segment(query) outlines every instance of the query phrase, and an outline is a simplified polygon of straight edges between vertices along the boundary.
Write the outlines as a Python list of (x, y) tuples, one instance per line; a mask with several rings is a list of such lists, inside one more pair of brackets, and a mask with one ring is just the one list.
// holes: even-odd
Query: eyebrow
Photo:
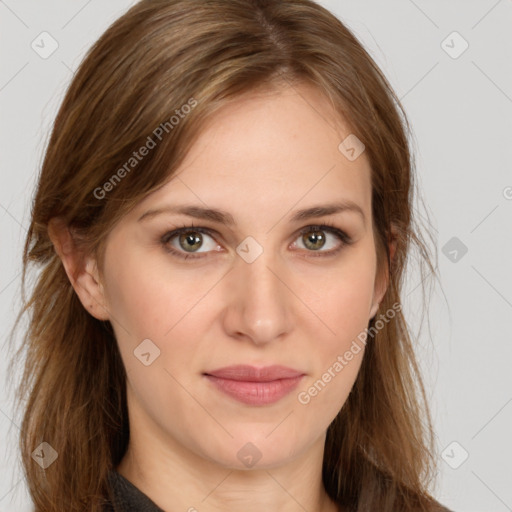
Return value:
[[(163, 213), (180, 214), (221, 224), (228, 226), (234, 226), (236, 222), (231, 214), (222, 210), (190, 205), (176, 205), (153, 209), (148, 210), (139, 217), (138, 222), (152, 218)], [(296, 222), (344, 212), (353, 212), (359, 214), (366, 225), (366, 218), (363, 209), (357, 204), (349, 200), (344, 201), (322, 205), (317, 205), (296, 211), (290, 219), (291, 222)]]

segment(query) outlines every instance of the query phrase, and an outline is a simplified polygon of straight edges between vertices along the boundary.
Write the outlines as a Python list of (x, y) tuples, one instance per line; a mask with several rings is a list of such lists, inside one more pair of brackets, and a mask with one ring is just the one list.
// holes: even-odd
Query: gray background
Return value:
[[(429, 228), (437, 238), (441, 287), (437, 286), (430, 300), (430, 331), (416, 314), (421, 296), (420, 278), (414, 266), (409, 269), (404, 305), (413, 325), (420, 331), (418, 350), (436, 427), (440, 473), (434, 495), (443, 503), (458, 512), (512, 512), (512, 375), (512, 337), (507, 325), (512, 317), (512, 28), (512, 0), (446, 1), (405, 0), (369, 1), (322, 0), (322, 4), (339, 16), (356, 34), (386, 74), (402, 101), (413, 127), (418, 179), (431, 223)], [(28, 223), (31, 195), (51, 125), (64, 92), (85, 51), (113, 21), (135, 2), (126, 1), (0, 0), (1, 68), (0, 72), (1, 144), (0, 219), (0, 308), (1, 342), (6, 338), (20, 304), (21, 247)], [(19, 419), (13, 416), (11, 387), (0, 395), (0, 430), (2, 438), (0, 493), (0, 511), (30, 511), (30, 502), (18, 463), (17, 442)], [(40, 41), (44, 30), (59, 44), (55, 52), (44, 60), (30, 45), (35, 40), (40, 52), (51, 50), (51, 40)], [(7, 385), (15, 379), (6, 375), (7, 356), (0, 361), (0, 374)]]

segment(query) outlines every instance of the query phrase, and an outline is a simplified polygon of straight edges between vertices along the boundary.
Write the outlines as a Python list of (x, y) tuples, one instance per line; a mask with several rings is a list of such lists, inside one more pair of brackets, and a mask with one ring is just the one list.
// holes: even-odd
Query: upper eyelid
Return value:
[[(217, 229), (204, 226), (196, 225), (192, 225), (181, 226), (183, 227), (172, 228), (165, 231), (164, 236), (171, 235), (175, 235), (183, 232), (192, 231), (196, 231), (208, 234), (216, 234), (222, 236)], [(317, 228), (318, 230), (322, 230), (322, 229), (335, 232), (337, 230), (342, 232), (346, 232), (346, 230), (324, 221), (323, 223), (309, 224), (297, 229), (294, 234), (299, 234), (303, 231), (307, 229)]]
[[(341, 241), (342, 244), (347, 244), (352, 240), (350, 235), (343, 229), (339, 228), (324, 221), (324, 223), (310, 224), (298, 229), (294, 234), (295, 237), (300, 236), (301, 233), (309, 229), (313, 230), (316, 227), (319, 231), (324, 230), (329, 232)], [(211, 237), (218, 243), (219, 243), (214, 235), (218, 235), (222, 236), (217, 230), (212, 228), (190, 224), (188, 225), (173, 229), (168, 230), (161, 238), (166, 240), (166, 244), (180, 234), (189, 231), (193, 232), (194, 231), (200, 232)], [(321, 252), (330, 252), (328, 251), (318, 251)], [(347, 240), (343, 240), (344, 236)]]

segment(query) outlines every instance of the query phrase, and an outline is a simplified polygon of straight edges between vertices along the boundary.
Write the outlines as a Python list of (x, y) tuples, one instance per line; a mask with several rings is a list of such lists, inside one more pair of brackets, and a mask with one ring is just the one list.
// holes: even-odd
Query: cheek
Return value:
[[(321, 327), (322, 335), (315, 338), (313, 334), (315, 330), (310, 322), (310, 331), (307, 325), (302, 326), (309, 334), (308, 339), (315, 342), (306, 347), (314, 362), (314, 371), (297, 393), (297, 401), (304, 409), (303, 413), (310, 421), (314, 418), (327, 418), (327, 423), (333, 420), (346, 401), (359, 373), (365, 351), (366, 331), (369, 320), (369, 311), (372, 298), (374, 277), (371, 261), (367, 262), (358, 259), (358, 266), (347, 265), (341, 272), (334, 284), (325, 285), (311, 309), (319, 312), (318, 316), (327, 328)], [(312, 420), (310, 428), (318, 428)], [(315, 322), (317, 329), (319, 322)], [(311, 346), (315, 347), (314, 353)]]
[(301, 329), (309, 333), (308, 339), (314, 340), (315, 325), (317, 334), (315, 342), (316, 362), (314, 374), (301, 389), (302, 394), (297, 395), (298, 401), (310, 410), (314, 409), (335, 416), (345, 401), (357, 377), (364, 356), (366, 336), (374, 288), (376, 259), (371, 243), (358, 248), (345, 258), (335, 271), (330, 271), (320, 280), (309, 306), (317, 315), (321, 322), (304, 321)]
[(197, 300), (197, 286), (192, 275), (174, 267), (160, 248), (128, 247), (124, 246), (119, 236), (111, 242), (105, 257), (107, 299), (109, 310), (122, 335), (127, 331), (133, 336), (145, 338), (159, 338), (171, 328)]
[(374, 292), (376, 259), (371, 244), (366, 244), (346, 255), (340, 265), (319, 276), (316, 288), (308, 284), (308, 301), (311, 308), (330, 330), (333, 345), (338, 345), (345, 342), (367, 326)]
[[(222, 299), (215, 300), (214, 286), (222, 274), (212, 271), (208, 273), (191, 271), (171, 264), (165, 255), (134, 250), (124, 252), (125, 256), (115, 265), (117, 251), (112, 250), (110, 257), (110, 272), (106, 274), (109, 308), (118, 345), (127, 371), (135, 370), (133, 377), (136, 381), (141, 370), (147, 379), (137, 383), (151, 396), (151, 389), (161, 389), (161, 377), (166, 384), (170, 376), (152, 370), (163, 367), (184, 382), (196, 370), (196, 366), (204, 367), (198, 347), (201, 341), (207, 338), (210, 327), (218, 311), (218, 305), (222, 303)], [(143, 367), (134, 355), (145, 353), (148, 346), (158, 356), (147, 369)], [(146, 339), (151, 340), (152, 344), (140, 345)], [(149, 368), (153, 371), (144, 373)]]

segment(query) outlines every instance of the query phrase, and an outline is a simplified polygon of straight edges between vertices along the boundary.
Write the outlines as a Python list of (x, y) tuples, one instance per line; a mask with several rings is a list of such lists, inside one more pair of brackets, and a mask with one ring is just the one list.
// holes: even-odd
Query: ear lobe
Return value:
[(378, 303), (380, 302), (376, 302), (372, 307), (369, 315), (370, 319), (373, 319), (377, 312), (380, 304)]
[(110, 316), (105, 304), (105, 299), (102, 285), (100, 280), (96, 262), (94, 258), (90, 256), (85, 256), (78, 250), (68, 227), (66, 223), (60, 218), (52, 218), (49, 223), (48, 228), (48, 234), (63, 265), (69, 280), (86, 311), (99, 320), (109, 320)]

